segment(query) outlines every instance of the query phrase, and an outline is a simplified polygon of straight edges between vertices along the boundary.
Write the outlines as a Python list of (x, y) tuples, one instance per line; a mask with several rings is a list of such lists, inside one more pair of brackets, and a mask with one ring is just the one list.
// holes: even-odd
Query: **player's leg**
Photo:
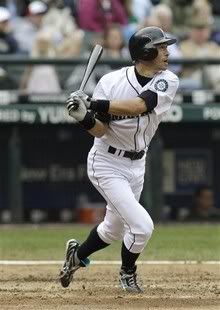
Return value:
[[(136, 273), (136, 261), (146, 245), (151, 236), (153, 229), (153, 223), (150, 217), (147, 212), (136, 200), (134, 195), (129, 186), (129, 184), (120, 182), (120, 194), (118, 202), (118, 206), (120, 206), (119, 211), (125, 220), (126, 234), (125, 232), (121, 250), (121, 254), (122, 264), (120, 274), (120, 282), (123, 289), (130, 292), (142, 292), (137, 282)], [(117, 191), (117, 185), (114, 190)]]
[[(144, 209), (137, 201), (131, 189), (127, 176), (124, 177), (117, 166), (112, 165), (112, 159), (108, 158), (102, 154), (94, 160), (96, 153), (92, 152), (89, 157), (88, 168), (88, 174), (93, 184), (103, 196), (106, 200), (112, 212), (107, 212), (105, 219), (99, 226), (98, 229), (93, 229), (87, 239), (83, 244), (77, 256), (78, 262), (83, 262), (89, 255), (98, 250), (105, 247), (115, 239), (121, 239), (123, 228), (124, 230), (124, 224), (128, 227), (128, 231), (125, 236), (126, 241), (125, 245), (130, 251), (130, 245), (132, 245), (133, 249), (131, 256), (137, 257), (138, 251), (134, 252), (136, 247), (142, 246), (146, 238), (151, 235), (152, 229), (152, 222), (148, 214)], [(131, 175), (129, 178), (134, 175), (131, 171)], [(110, 217), (111, 214), (115, 216)], [(135, 237), (135, 243), (134, 240), (134, 235)]]
[[(74, 239), (68, 240), (66, 247), (65, 260), (60, 273), (60, 279), (62, 287), (68, 287), (73, 277), (73, 273), (81, 267), (85, 267), (89, 265), (89, 261), (88, 257), (95, 252), (108, 246), (114, 240), (122, 239), (124, 231), (124, 226), (117, 214), (114, 214), (109, 206), (107, 206), (106, 213), (104, 220), (102, 223), (92, 229), (86, 240), (80, 245), (78, 241)], [(98, 231), (104, 232), (107, 239), (103, 240)]]
[[(120, 275), (120, 284), (124, 290), (137, 293), (142, 292), (137, 282), (136, 275), (136, 261), (150, 238), (153, 230), (153, 222), (145, 209), (139, 204), (134, 195), (127, 180), (122, 180), (121, 178), (118, 184), (117, 178), (114, 177), (114, 180), (109, 179), (109, 186), (104, 186), (105, 190), (105, 194), (103, 194), (109, 205), (123, 222), (125, 227), (127, 228), (125, 233), (121, 250), (122, 264)], [(110, 237), (102, 227), (106, 227), (105, 220), (100, 227), (99, 232), (100, 237), (105, 241)], [(101, 179), (99, 181), (100, 188), (102, 186)], [(111, 191), (107, 189), (111, 187)], [(118, 191), (119, 187), (121, 191)]]
[(72, 281), (73, 275), (80, 267), (86, 267), (90, 262), (88, 258), (87, 258), (83, 260), (79, 260), (76, 254), (79, 247), (79, 245), (78, 241), (74, 239), (67, 240), (65, 254), (65, 258), (64, 262), (60, 271), (60, 275), (59, 276), (61, 284), (64, 287), (68, 287), (71, 281)]
[[(96, 172), (91, 180), (94, 185), (99, 191), (105, 199), (112, 210), (121, 220), (125, 225), (128, 228), (124, 237), (124, 242), (127, 248), (133, 253), (140, 253), (144, 248), (152, 233), (154, 226), (151, 218), (148, 213), (138, 201), (131, 187), (131, 183), (129, 179), (124, 177), (120, 172), (118, 174), (116, 170), (110, 171), (106, 171), (104, 178)], [(107, 242), (108, 238), (103, 232), (102, 237), (103, 241)]]
[(122, 222), (120, 217), (112, 211), (110, 207), (107, 204), (106, 210), (106, 214), (104, 220), (100, 224), (93, 228), (86, 240), (81, 244), (77, 251), (77, 255), (79, 259), (83, 261), (92, 254), (97, 251), (106, 247), (111, 244), (114, 240), (117, 240), (122, 239), (124, 231), (124, 227), (123, 222)]
[[(144, 248), (152, 233), (153, 229), (153, 223), (147, 211), (140, 205), (138, 201), (140, 193), (135, 192), (135, 195), (131, 186), (132, 180), (136, 180), (140, 192), (143, 185), (143, 177), (141, 181), (136, 175), (136, 169), (134, 174), (134, 170), (128, 169), (124, 172), (125, 166), (120, 167), (120, 165), (116, 166), (118, 162), (109, 164), (105, 157), (105, 174), (103, 174), (101, 162), (100, 158), (97, 155), (97, 161), (95, 157), (92, 164), (93, 172), (90, 176), (90, 179), (94, 185), (104, 197), (115, 214), (117, 214), (127, 229), (124, 238), (122, 248), (122, 261), (121, 280), (123, 281), (122, 286), (128, 291), (139, 292), (141, 291), (136, 282), (136, 268), (135, 263), (138, 257)], [(104, 241), (108, 241), (108, 237), (105, 231), (99, 230), (99, 234)], [(141, 165), (142, 177), (144, 172), (144, 166)]]
[[(122, 242), (121, 251), (121, 259), (122, 263), (120, 273), (121, 279), (120, 277), (121, 286), (126, 290), (131, 291), (140, 292), (142, 291), (138, 285), (136, 279), (136, 268), (137, 270), (136, 262), (141, 252), (137, 253), (132, 253), (125, 245), (124, 241)], [(131, 183), (131, 188), (134, 194), (136, 200), (139, 201), (143, 187), (144, 179), (144, 171), (142, 167), (135, 176), (135, 177)], [(129, 228), (126, 224), (126, 231), (125, 235), (131, 233), (129, 232)], [(129, 285), (130, 280), (131, 282), (132, 280), (133, 285)]]

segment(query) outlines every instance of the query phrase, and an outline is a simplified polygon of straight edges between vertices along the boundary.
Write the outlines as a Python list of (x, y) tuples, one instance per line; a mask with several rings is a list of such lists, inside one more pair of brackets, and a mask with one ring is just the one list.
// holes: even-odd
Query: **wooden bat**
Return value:
[[(84, 73), (81, 84), (79, 90), (83, 91), (96, 65), (102, 54), (103, 50), (102, 46), (97, 44), (98, 45), (95, 45), (90, 54)], [(78, 102), (74, 102), (72, 106), (73, 111), (78, 109)]]
[(87, 83), (92, 73), (93, 72), (96, 65), (102, 54), (103, 50), (102, 46), (97, 44), (97, 45), (94, 46), (93, 50), (92, 50), (87, 63), (86, 67), (81, 84), (79, 90), (84, 90)]

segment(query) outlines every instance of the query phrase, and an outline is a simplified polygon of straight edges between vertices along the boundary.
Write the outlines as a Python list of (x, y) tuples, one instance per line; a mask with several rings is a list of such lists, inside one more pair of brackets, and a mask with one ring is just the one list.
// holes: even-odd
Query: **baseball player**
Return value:
[(65, 261), (60, 273), (60, 280), (63, 287), (67, 287), (71, 281), (74, 273), (78, 268), (87, 266), (89, 262), (88, 257), (93, 253), (108, 246), (115, 240), (122, 240), (121, 255), (122, 263), (119, 276), (120, 286), (127, 292), (141, 293), (142, 289), (138, 286), (136, 271), (136, 261), (150, 239), (154, 227), (151, 217), (139, 201), (144, 181), (146, 154), (151, 140), (164, 114), (169, 110), (178, 87), (178, 77), (167, 69), (168, 65), (168, 45), (175, 43), (175, 39), (166, 37), (163, 31), (156, 27), (147, 27), (136, 32), (129, 40), (129, 49), (134, 65), (104, 75), (98, 83), (94, 91), (93, 98), (89, 98), (84, 92), (78, 91), (72, 93), (67, 101), (67, 108), (70, 115), (76, 120), (91, 134), (95, 137), (93, 146), (88, 155), (88, 175), (91, 182), (107, 202), (105, 219), (91, 231), (88, 237), (81, 245), (74, 239), (69, 240), (66, 245)]

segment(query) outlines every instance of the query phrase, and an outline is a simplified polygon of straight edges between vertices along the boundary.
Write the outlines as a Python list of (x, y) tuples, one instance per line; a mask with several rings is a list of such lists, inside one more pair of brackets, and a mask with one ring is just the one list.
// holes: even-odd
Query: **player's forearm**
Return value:
[(147, 111), (147, 108), (146, 101), (139, 97), (136, 97), (136, 98), (124, 100), (110, 100), (112, 101), (106, 100), (92, 100), (91, 103), (90, 107), (93, 111), (107, 113), (120, 116), (136, 116), (143, 113)]
[(99, 138), (103, 136), (106, 132), (108, 125), (103, 123), (100, 121), (96, 119), (96, 121), (94, 127), (87, 131), (89, 132), (89, 133), (95, 137)]
[(143, 99), (142, 99), (138, 97), (137, 98), (126, 100), (114, 100), (110, 101), (108, 112), (109, 113), (115, 115), (124, 116), (135, 116), (143, 113), (147, 111), (146, 105)]

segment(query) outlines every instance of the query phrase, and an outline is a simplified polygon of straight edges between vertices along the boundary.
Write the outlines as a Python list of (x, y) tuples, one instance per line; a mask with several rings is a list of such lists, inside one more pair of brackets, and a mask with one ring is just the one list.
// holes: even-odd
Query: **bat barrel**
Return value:
[(81, 84), (79, 90), (83, 91), (84, 90), (87, 83), (92, 73), (93, 72), (96, 65), (102, 54), (103, 50), (102, 46), (98, 44), (93, 48), (93, 49), (89, 57), (86, 67)]

